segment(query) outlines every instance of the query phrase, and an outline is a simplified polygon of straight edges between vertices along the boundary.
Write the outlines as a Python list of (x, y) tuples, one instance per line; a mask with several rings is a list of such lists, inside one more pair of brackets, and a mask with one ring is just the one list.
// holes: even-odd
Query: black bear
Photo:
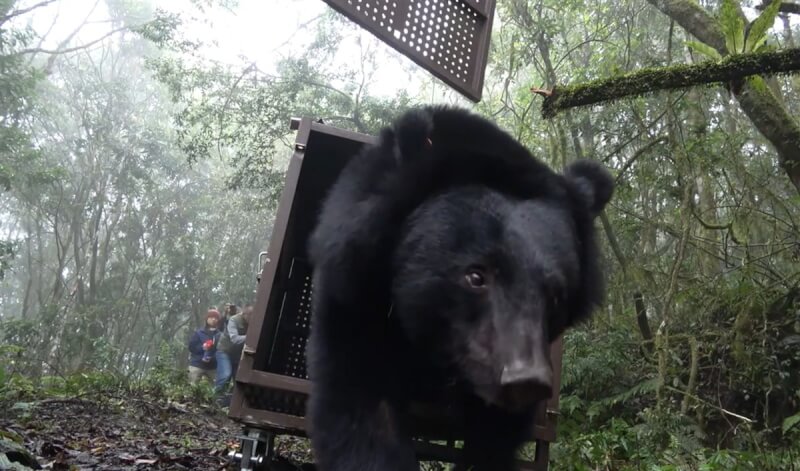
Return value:
[(553, 394), (548, 344), (568, 327), (587, 317), (600, 304), (604, 289), (594, 231), (594, 220), (612, 196), (613, 180), (601, 166), (591, 161), (574, 162), (560, 175), (533, 157), (523, 146), (488, 120), (458, 108), (428, 107), (408, 112), (380, 134), (377, 143), (364, 149), (347, 164), (326, 198), (309, 243), (314, 289), (311, 330), (307, 360), (312, 387), (309, 402), (310, 433), (315, 460), (320, 471), (406, 471), (419, 469), (412, 442), (413, 422), (408, 406), (415, 402), (445, 403), (463, 412), (464, 454), (457, 469), (512, 471), (517, 448), (529, 438), (536, 404)]

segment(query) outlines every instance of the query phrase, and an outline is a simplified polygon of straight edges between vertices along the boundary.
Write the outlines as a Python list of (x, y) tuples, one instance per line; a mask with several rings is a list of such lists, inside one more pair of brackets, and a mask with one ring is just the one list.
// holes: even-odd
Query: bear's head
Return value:
[(587, 317), (601, 302), (604, 289), (595, 242), (594, 220), (612, 196), (613, 181), (607, 171), (594, 162), (580, 161), (571, 165), (557, 179), (563, 190), (554, 196), (520, 200), (482, 186), (453, 187), (429, 198), (407, 218), (394, 254), (392, 284), (393, 312), (409, 342), (438, 368), (468, 385), (474, 393), (488, 403), (511, 410), (525, 409), (552, 395), (553, 375), (549, 355), (550, 343), (568, 327)]

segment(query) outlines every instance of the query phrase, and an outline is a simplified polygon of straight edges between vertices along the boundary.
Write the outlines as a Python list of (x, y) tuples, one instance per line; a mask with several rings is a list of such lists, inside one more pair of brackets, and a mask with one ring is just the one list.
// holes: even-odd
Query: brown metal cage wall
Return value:
[(495, 0), (323, 0), (333, 8), (364, 28), (473, 101), (480, 102), (489, 47)]
[[(305, 408), (309, 390), (305, 360), (306, 343), (310, 329), (312, 285), (311, 267), (306, 259), (306, 241), (314, 226), (324, 197), (346, 163), (364, 144), (373, 142), (374, 138), (303, 119), (297, 123), (298, 131), (294, 152), (288, 168), (269, 247), (258, 287), (254, 314), (249, 326), (235, 385), (230, 412), (231, 417), (248, 425), (298, 435), (306, 435)], [(422, 404), (415, 416), (418, 427), (420, 457), (451, 462), (459, 452), (451, 443), (461, 438), (453, 433), (457, 428), (458, 417), (448, 416), (440, 406)], [(537, 452), (544, 448), (546, 457), (547, 442), (554, 442), (558, 400), (557, 393), (548, 403), (542, 405), (536, 420), (533, 439), (537, 440)], [(561, 367), (561, 338), (552, 344), (551, 355), (555, 375), (554, 390), (559, 390)], [(450, 445), (435, 445), (431, 440), (447, 440)], [(538, 466), (523, 469), (545, 469)]]

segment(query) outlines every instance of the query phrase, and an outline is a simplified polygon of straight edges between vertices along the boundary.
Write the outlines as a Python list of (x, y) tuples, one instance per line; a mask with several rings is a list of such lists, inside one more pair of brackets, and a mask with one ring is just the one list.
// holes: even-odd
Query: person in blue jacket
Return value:
[(220, 320), (220, 313), (215, 309), (209, 309), (206, 316), (205, 326), (195, 331), (189, 341), (188, 347), (190, 352), (189, 361), (189, 379), (190, 383), (195, 384), (203, 377), (213, 384), (216, 374), (216, 362), (215, 357), (217, 345), (221, 335), (217, 327)]

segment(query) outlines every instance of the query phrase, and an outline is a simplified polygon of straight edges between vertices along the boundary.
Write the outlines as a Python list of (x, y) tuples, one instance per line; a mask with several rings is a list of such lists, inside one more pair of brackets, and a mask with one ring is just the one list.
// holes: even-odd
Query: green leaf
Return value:
[(789, 417), (784, 420), (782, 426), (782, 430), (783, 434), (785, 434), (796, 425), (800, 422), (800, 413)]
[(730, 53), (737, 53), (743, 51), (744, 35), (744, 20), (739, 13), (738, 6), (734, 0), (723, 0), (720, 12), (720, 21), (726, 40), (726, 47)]
[(771, 92), (766, 82), (762, 77), (758, 76), (750, 76), (752, 77), (747, 77), (746, 82), (747, 80), (748, 84), (760, 93), (763, 94), (771, 93)]
[(605, 406), (612, 406), (617, 404), (626, 402), (634, 397), (641, 396), (647, 393), (655, 391), (658, 386), (658, 378), (650, 378), (644, 380), (625, 391), (616, 395), (606, 398), (600, 400), (599, 403)]
[(752, 23), (746, 39), (745, 52), (752, 52), (757, 50), (759, 46), (766, 41), (766, 33), (773, 25), (778, 13), (781, 1), (773, 0), (769, 5)]
[(763, 36), (761, 39), (752, 44), (746, 39), (745, 47), (748, 51), (749, 52), (760, 52), (761, 49), (765, 49), (761, 47), (766, 45), (767, 36)]
[(719, 60), (722, 58), (718, 51), (712, 47), (708, 45), (701, 42), (695, 41), (686, 41), (685, 43), (687, 47), (696, 52), (711, 59), (715, 60)]

